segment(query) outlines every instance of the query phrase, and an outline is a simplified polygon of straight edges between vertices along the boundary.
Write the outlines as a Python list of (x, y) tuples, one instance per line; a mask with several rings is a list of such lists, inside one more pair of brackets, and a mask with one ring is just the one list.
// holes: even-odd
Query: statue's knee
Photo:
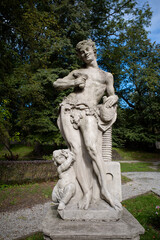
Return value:
[(87, 150), (90, 156), (94, 158), (95, 156), (96, 158), (97, 153), (96, 148), (97, 147), (93, 145), (91, 146), (90, 144), (88, 147), (87, 145)]
[(70, 144), (71, 148), (71, 151), (76, 155), (78, 155), (80, 150), (80, 147), (76, 145), (72, 144)]
[(58, 199), (56, 194), (53, 190), (52, 195), (52, 201), (55, 203), (59, 202), (58, 201)]
[(70, 186), (72, 194), (74, 194), (76, 190), (76, 185), (73, 183), (69, 184), (72, 186)]
[(64, 190), (64, 193), (69, 193), (73, 195), (75, 193), (76, 187), (74, 183), (71, 183), (67, 185)]

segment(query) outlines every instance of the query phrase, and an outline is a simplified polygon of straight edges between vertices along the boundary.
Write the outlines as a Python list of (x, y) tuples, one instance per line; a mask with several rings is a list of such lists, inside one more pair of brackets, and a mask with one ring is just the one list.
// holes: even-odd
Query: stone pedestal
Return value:
[(122, 197), (121, 182), (121, 176), (120, 163), (118, 162), (105, 162), (105, 169), (106, 167), (105, 171), (106, 173), (107, 187), (108, 191), (112, 194), (111, 195), (121, 202), (122, 201)]
[(58, 212), (61, 218), (65, 220), (75, 220), (79, 221), (83, 220), (88, 221), (104, 221), (108, 222), (112, 221), (116, 221), (120, 219), (122, 215), (123, 210), (121, 209), (116, 209), (116, 210), (113, 208), (108, 204), (102, 200), (98, 200), (100, 201), (94, 204), (92, 203), (87, 210), (84, 210), (78, 209), (77, 205), (69, 204), (68, 204), (64, 210), (59, 210)]
[(44, 240), (70, 240), (74, 239), (85, 240), (102, 240), (106, 239), (111, 240), (138, 240), (140, 239), (139, 235), (144, 233), (144, 229), (134, 217), (124, 208), (123, 213), (121, 219), (115, 222), (111, 221), (112, 222), (96, 221), (78, 221), (62, 220), (59, 216), (56, 209), (53, 207), (51, 207), (45, 217), (42, 224), (42, 229), (44, 236)]

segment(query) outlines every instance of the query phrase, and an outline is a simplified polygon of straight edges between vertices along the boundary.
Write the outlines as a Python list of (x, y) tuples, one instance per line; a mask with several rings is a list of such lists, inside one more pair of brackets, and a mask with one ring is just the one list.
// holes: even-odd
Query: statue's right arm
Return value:
[(65, 171), (70, 167), (73, 160), (71, 156), (69, 156), (64, 163), (61, 164), (58, 168), (58, 172), (61, 173)]
[(67, 77), (57, 79), (53, 84), (54, 88), (63, 89), (61, 90), (66, 89), (72, 87), (74, 87), (75, 83), (74, 82), (73, 72), (70, 72), (72, 73), (68, 73), (70, 74), (66, 76)]
[(67, 77), (57, 79), (53, 84), (54, 88), (61, 89), (59, 90), (67, 89), (71, 87), (76, 87), (80, 85), (80, 84), (84, 84), (86, 79), (82, 77), (79, 77), (78, 79), (77, 75), (77, 71), (73, 70), (75, 71), (73, 71), (66, 76)]

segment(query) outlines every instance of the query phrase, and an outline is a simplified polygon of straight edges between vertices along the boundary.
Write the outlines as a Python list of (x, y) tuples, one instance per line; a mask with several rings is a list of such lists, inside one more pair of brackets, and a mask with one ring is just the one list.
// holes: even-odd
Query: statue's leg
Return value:
[(52, 195), (52, 200), (54, 204), (58, 205), (60, 197), (59, 196), (58, 192), (57, 185), (53, 188)]
[(60, 210), (64, 209), (66, 205), (74, 195), (76, 190), (75, 184), (74, 183), (70, 183), (66, 185), (64, 189), (62, 198), (59, 204), (58, 209)]
[(81, 130), (86, 148), (92, 160), (93, 167), (94, 171), (97, 176), (100, 186), (101, 194), (104, 199), (105, 200), (113, 207), (114, 207), (114, 203), (110, 194), (107, 189), (106, 179), (105, 168), (104, 161), (103, 163), (101, 152), (101, 146), (99, 146), (97, 140), (99, 136), (99, 131), (97, 125), (97, 121), (95, 117), (93, 116), (86, 116), (84, 120), (83, 119), (83, 124), (81, 124)]
[[(88, 202), (90, 202), (92, 193), (92, 171), (91, 167), (92, 167), (90, 162), (85, 161), (84, 147), (82, 141), (81, 133), (79, 129), (74, 129), (72, 124), (70, 120), (70, 114), (64, 112), (62, 107), (61, 112), (61, 114), (59, 120), (59, 124), (61, 132), (63, 132), (63, 135), (66, 141), (69, 148), (75, 155), (76, 160), (74, 163), (74, 168), (77, 179), (81, 187), (84, 196), (88, 196)], [(80, 209), (81, 208), (88, 208), (88, 204), (87, 202), (87, 206), (83, 207), (79, 204)]]

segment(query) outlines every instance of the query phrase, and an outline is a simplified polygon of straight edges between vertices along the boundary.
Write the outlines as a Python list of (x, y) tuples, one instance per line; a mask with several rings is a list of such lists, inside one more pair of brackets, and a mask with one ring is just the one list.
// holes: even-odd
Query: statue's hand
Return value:
[(116, 103), (117, 103), (118, 99), (118, 96), (116, 95), (111, 95), (113, 96), (109, 96), (107, 99), (106, 95), (103, 99), (103, 104), (105, 104), (106, 108), (110, 108), (111, 107)]
[[(81, 88), (82, 90), (85, 86), (85, 84), (87, 77), (88, 79), (87, 75), (79, 75), (75, 80), (75, 86), (77, 86)], [(77, 73), (77, 75), (78, 75), (78, 74)]]
[(72, 158), (72, 161), (75, 161), (75, 154), (74, 153), (70, 151), (70, 154)]

